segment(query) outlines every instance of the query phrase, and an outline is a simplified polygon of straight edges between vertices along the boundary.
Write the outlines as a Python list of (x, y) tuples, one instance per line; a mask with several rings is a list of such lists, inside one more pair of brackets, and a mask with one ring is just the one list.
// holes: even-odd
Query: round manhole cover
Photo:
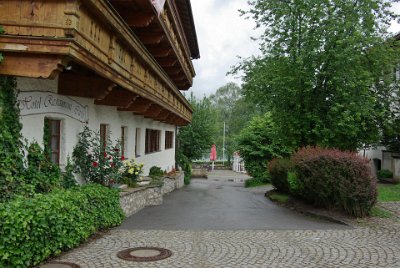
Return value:
[(39, 268), (80, 268), (80, 266), (76, 264), (67, 262), (49, 262), (49, 263), (39, 266)]
[(168, 257), (172, 256), (172, 252), (170, 250), (162, 248), (152, 247), (138, 247), (136, 248), (132, 248), (121, 251), (117, 253), (117, 256), (121, 259), (128, 261), (141, 262), (149, 262), (156, 261), (168, 258)]

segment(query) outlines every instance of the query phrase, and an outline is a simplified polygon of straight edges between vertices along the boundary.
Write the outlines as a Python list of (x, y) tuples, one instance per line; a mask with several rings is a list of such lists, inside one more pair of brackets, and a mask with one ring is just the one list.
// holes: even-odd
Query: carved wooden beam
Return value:
[(155, 32), (157, 33), (147, 32), (142, 32), (137, 34), (142, 42), (143, 43), (146, 45), (158, 45), (164, 37), (163, 33)]
[(128, 91), (118, 87), (113, 90), (106, 96), (102, 99), (98, 99), (93, 102), (97, 105), (101, 105), (116, 106), (121, 107), (123, 108), (128, 107), (132, 104), (134, 99), (138, 96), (129, 91)]
[(147, 13), (137, 12), (121, 11), (120, 13), (121, 17), (125, 20), (129, 27), (139, 27), (144, 28), (142, 27), (147, 27), (154, 21), (155, 17), (154, 13), (146, 12)]
[(182, 69), (178, 67), (165, 67), (164, 69), (167, 73), (169, 75), (178, 75), (181, 71)]
[(156, 58), (160, 58), (167, 57), (171, 54), (172, 50), (171, 48), (159, 47), (149, 47), (148, 49), (151, 54)]
[(14, 53), (9, 53), (3, 53), (4, 59), (0, 66), (0, 73), (3, 75), (11, 75), (38, 78), (54, 79), (63, 69), (63, 59), (61, 56), (45, 55), (30, 54)]
[(158, 58), (158, 62), (163, 68), (167, 67), (171, 67), (175, 66), (176, 62), (177, 64), (177, 59), (171, 58), (160, 58), (159, 60)]
[(121, 107), (117, 109), (119, 110), (117, 111), (127, 111), (137, 113), (143, 113), (147, 111), (152, 103), (151, 101), (141, 97), (137, 97), (128, 107), (124, 108)]
[(180, 81), (187, 80), (187, 78), (184, 74), (180, 73), (176, 74), (174, 74), (170, 75), (171, 79), (173, 79), (175, 82)]
[(163, 109), (163, 108), (155, 104), (154, 104), (146, 111), (147, 112), (143, 114), (145, 117), (154, 118), (158, 116)]
[(164, 109), (155, 117), (154, 118), (155, 120), (160, 121), (162, 122), (166, 120), (171, 113), (171, 112), (165, 109)]
[(107, 95), (115, 86), (112, 82), (108, 80), (98, 76), (86, 76), (78, 74), (72, 73), (68, 73), (64, 72), (59, 75), (58, 88), (58, 93), (63, 95), (67, 95), (80, 97), (100, 99), (104, 99)]

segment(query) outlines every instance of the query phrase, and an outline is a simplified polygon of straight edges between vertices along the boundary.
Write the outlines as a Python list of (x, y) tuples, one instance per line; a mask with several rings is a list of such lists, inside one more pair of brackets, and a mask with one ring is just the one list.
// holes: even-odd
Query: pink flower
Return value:
[(122, 162), (124, 159), (125, 161), (125, 158), (123, 154), (121, 157)]

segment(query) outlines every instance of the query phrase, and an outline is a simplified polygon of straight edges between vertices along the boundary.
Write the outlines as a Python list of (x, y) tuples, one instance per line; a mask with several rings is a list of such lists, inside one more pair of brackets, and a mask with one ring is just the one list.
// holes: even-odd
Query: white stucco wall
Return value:
[[(91, 130), (99, 131), (100, 124), (105, 124), (109, 125), (110, 135), (111, 140), (115, 141), (121, 137), (121, 126), (125, 126), (127, 131), (126, 149), (125, 158), (134, 158), (135, 154), (136, 128), (140, 128), (140, 152), (137, 161), (144, 164), (144, 175), (148, 175), (149, 169), (153, 166), (158, 166), (165, 170), (169, 171), (174, 167), (175, 161), (175, 143), (172, 149), (165, 150), (165, 131), (171, 131), (175, 133), (175, 126), (163, 123), (135, 115), (131, 112), (119, 112), (116, 107), (96, 105), (94, 105), (94, 99), (74, 97), (68, 97), (83, 106), (87, 106), (88, 116), (88, 125)], [(63, 168), (67, 160), (67, 155), (72, 155), (72, 151), (78, 140), (78, 134), (82, 131), (84, 124), (78, 120), (62, 113), (41, 113), (43, 114), (27, 115), (21, 116), (21, 123), (23, 124), (22, 135), (29, 141), (36, 141), (41, 145), (43, 142), (44, 118), (46, 117), (61, 120), (61, 125), (60, 164)], [(22, 92), (33, 91), (32, 94), (36, 91), (47, 91), (55, 94), (57, 90), (58, 79), (51, 80), (24, 78), (17, 78), (18, 89)], [(145, 155), (145, 135), (146, 129), (154, 129), (161, 130), (160, 152)]]

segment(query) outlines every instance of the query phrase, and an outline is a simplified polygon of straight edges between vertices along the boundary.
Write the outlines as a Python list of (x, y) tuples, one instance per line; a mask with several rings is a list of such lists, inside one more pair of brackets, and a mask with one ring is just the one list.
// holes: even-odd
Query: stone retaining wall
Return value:
[(161, 205), (163, 202), (163, 195), (167, 194), (184, 186), (184, 172), (178, 172), (176, 178), (164, 178), (164, 185), (161, 187), (149, 187), (131, 188), (124, 191), (120, 193), (120, 204), (126, 216), (128, 217), (136, 213), (142, 209), (147, 206), (152, 206)]

